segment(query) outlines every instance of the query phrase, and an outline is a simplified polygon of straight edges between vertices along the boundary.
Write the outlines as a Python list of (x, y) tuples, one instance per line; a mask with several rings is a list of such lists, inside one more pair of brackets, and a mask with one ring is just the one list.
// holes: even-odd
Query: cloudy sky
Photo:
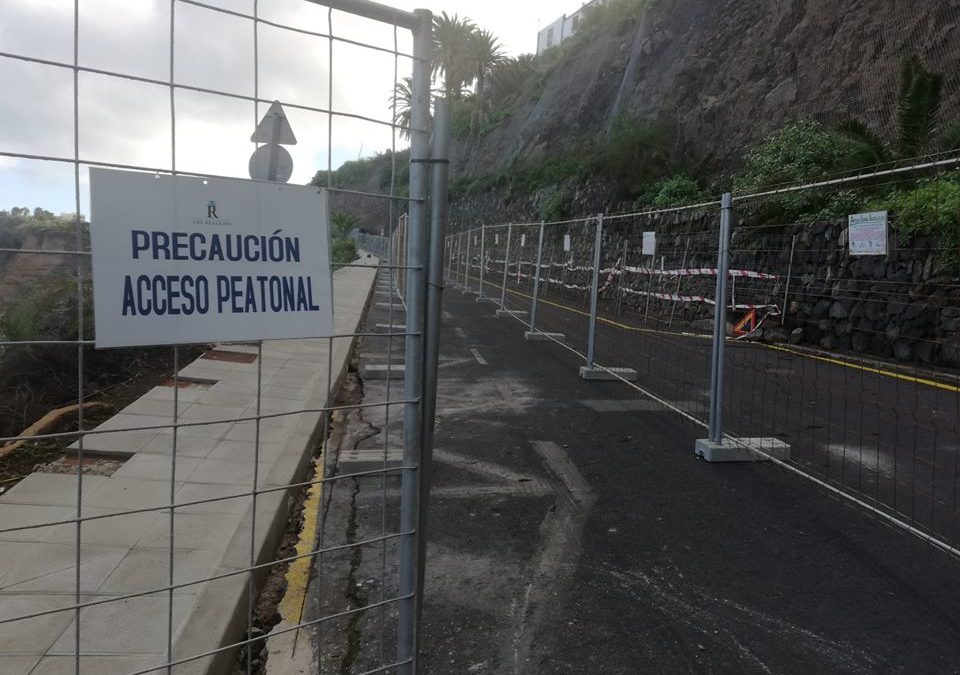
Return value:
[[(79, 78), (79, 156), (85, 160), (169, 170), (175, 160), (177, 170), (247, 178), (249, 156), (255, 147), (249, 140), (257, 119), (267, 108), (241, 98), (177, 89), (172, 117), (169, 86), (81, 71)], [(261, 25), (259, 30), (258, 69), (254, 67), (254, 32), (251, 20), (175, 0), (174, 80), (179, 84), (240, 96), (279, 100), (309, 108), (329, 108), (329, 43), (324, 39)], [(170, 81), (170, 0), (79, 0), (79, 62), (82, 67), (164, 82)], [(0, 55), (0, 152), (73, 158), (73, 72), (69, 69)], [(74, 0), (0, 0), (0, 52), (65, 64), (73, 63)], [(446, 0), (393, 0), (389, 3), (407, 10), (422, 6), (467, 16), (499, 36), (508, 54), (534, 52), (538, 27), (579, 6), (581, 0)], [(394, 56), (335, 41), (333, 57), (332, 109), (389, 121), (388, 99), (394, 82)], [(71, 164), (0, 155), (0, 208), (40, 206), (57, 213), (74, 210), (74, 170)], [(293, 183), (305, 183), (328, 162), (328, 123), (326, 114), (288, 107), (287, 113), (299, 143), (289, 148), (294, 160)], [(342, 162), (392, 147), (389, 127), (336, 116), (333, 123), (332, 162), (335, 169)], [(317, 32), (327, 32), (327, 9), (303, 0), (259, 0), (259, 15), (264, 19)], [(335, 35), (393, 48), (393, 29), (335, 12), (332, 21)], [(253, 13), (253, 0), (202, 0), (207, 4), (248, 15)], [(86, 168), (81, 169), (81, 210), (89, 213)], [(399, 59), (399, 77), (409, 75), (409, 59)], [(410, 51), (409, 37), (400, 31), (400, 51)]]

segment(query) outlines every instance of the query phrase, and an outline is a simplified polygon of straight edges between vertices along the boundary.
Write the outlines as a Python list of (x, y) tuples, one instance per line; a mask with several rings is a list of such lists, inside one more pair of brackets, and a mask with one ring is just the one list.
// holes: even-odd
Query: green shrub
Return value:
[(357, 259), (357, 249), (355, 241), (351, 239), (340, 238), (333, 241), (331, 255), (332, 262), (336, 265), (340, 265), (350, 263)]
[(569, 216), (571, 211), (572, 202), (572, 198), (570, 194), (567, 190), (558, 190), (550, 194), (542, 200), (539, 208), (541, 220), (550, 221), (559, 221)]
[(704, 200), (705, 198), (696, 181), (688, 176), (680, 174), (657, 182), (654, 187), (651, 205), (658, 208), (666, 208), (694, 204)]
[[(833, 130), (811, 121), (801, 121), (788, 125), (775, 133), (747, 155), (744, 170), (734, 178), (734, 190), (741, 194), (764, 190), (783, 185), (799, 185), (824, 179), (839, 172), (862, 166), (864, 156), (875, 152), (868, 142), (845, 132)], [(831, 192), (819, 190), (808, 190), (772, 196), (747, 204), (753, 216), (762, 222), (806, 220), (828, 208), (832, 198)]]
[(897, 190), (871, 201), (869, 208), (876, 210), (887, 210), (893, 213), (895, 218), (895, 226), (898, 232), (909, 237), (920, 235), (934, 235), (937, 240), (937, 248), (950, 251), (954, 256), (960, 244), (960, 173), (955, 172), (946, 176), (920, 181), (914, 188)]
[(616, 121), (608, 135), (585, 143), (580, 154), (590, 171), (613, 181), (621, 198), (631, 198), (648, 191), (652, 184), (682, 169), (677, 135), (674, 127), (654, 119), (622, 118)]

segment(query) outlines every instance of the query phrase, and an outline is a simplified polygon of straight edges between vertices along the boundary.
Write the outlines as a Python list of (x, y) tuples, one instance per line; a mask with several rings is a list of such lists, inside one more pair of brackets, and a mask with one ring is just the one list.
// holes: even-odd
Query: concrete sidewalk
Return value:
[[(259, 364), (255, 345), (222, 345), (180, 370), (185, 386), (178, 391), (180, 424), (229, 420), (218, 423), (178, 428), (174, 471), (172, 429), (115, 431), (173, 424), (173, 386), (157, 387), (96, 429), (84, 442), (84, 451), (129, 458), (111, 477), (83, 476), (83, 517), (106, 515), (169, 505), (172, 479), (175, 504), (214, 499), (218, 501), (176, 508), (174, 519), (174, 583), (181, 584), (222, 575), (231, 576), (174, 590), (172, 600), (173, 660), (185, 659), (243, 639), (246, 628), (249, 574), (236, 572), (271, 559), (289, 515), (286, 490), (257, 495), (255, 503), (250, 493), (255, 483), (261, 491), (301, 480), (322, 429), (322, 409), (346, 370), (354, 338), (265, 342)], [(72, 671), (77, 637), (76, 588), (76, 525), (62, 525), (0, 533), (0, 619), (64, 608), (59, 612), (24, 621), (0, 624), (0, 674), (47, 675)], [(166, 587), (169, 573), (170, 517), (166, 510), (114, 516), (83, 523), (80, 575), (80, 603), (94, 602)], [(166, 591), (84, 608), (79, 613), (79, 642), (83, 672), (107, 675), (139, 671), (167, 661), (169, 595)], [(69, 520), (76, 517), (77, 476), (34, 473), (0, 498), (0, 528)], [(342, 336), (357, 332), (372, 292), (377, 259), (365, 258), (370, 268), (343, 268), (334, 274), (334, 331)], [(175, 667), (176, 673), (222, 672), (236, 655), (230, 651)], [(261, 382), (260, 414), (305, 412), (261, 420), (259, 431), (254, 421), (229, 421), (257, 415), (257, 382)]]

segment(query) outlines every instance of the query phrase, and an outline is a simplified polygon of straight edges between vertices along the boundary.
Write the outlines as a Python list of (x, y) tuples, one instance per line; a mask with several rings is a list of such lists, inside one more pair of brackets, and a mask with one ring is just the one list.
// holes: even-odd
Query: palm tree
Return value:
[(496, 103), (506, 104), (513, 103), (526, 93), (536, 72), (533, 55), (528, 54), (513, 58), (506, 58), (489, 73), (489, 87), (485, 85), (486, 97)]
[(490, 31), (474, 29), (469, 35), (467, 40), (468, 50), (468, 59), (475, 75), (476, 86), (475, 92), (478, 96), (482, 96), (484, 89), (484, 85), (488, 75), (499, 65), (504, 62), (505, 56), (497, 38)]
[(443, 75), (444, 91), (448, 98), (455, 99), (461, 96), (465, 87), (469, 86), (475, 78), (476, 71), (470, 60), (470, 36), (477, 30), (473, 22), (466, 18), (461, 19), (458, 15), (449, 16), (445, 11), (439, 16), (434, 17), (434, 41), (432, 59), (432, 68), (434, 76)]
[(401, 82), (396, 83), (394, 92), (389, 101), (393, 114), (393, 119), (394, 123), (399, 129), (401, 137), (410, 139), (412, 91), (412, 78), (404, 78)]
[(937, 125), (942, 97), (943, 77), (938, 73), (928, 71), (915, 58), (911, 58), (903, 66), (898, 104), (898, 122), (900, 137), (900, 154), (905, 157), (911, 157), (921, 154), (929, 145)]

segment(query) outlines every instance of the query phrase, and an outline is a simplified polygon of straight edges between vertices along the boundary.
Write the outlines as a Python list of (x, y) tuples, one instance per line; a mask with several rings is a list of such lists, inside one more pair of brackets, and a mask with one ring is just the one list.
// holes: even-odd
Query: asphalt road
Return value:
[[(518, 321), (493, 317), (494, 308), (451, 289), (446, 294), (429, 546), (422, 665), (427, 673), (795, 673), (956, 672), (960, 666), (960, 583), (957, 562), (918, 539), (901, 534), (786, 471), (767, 464), (710, 465), (693, 458), (694, 441), (703, 430), (618, 383), (585, 382), (577, 376), (577, 357), (557, 345), (525, 342)], [(857, 435), (866, 447), (870, 429), (881, 437), (939, 405), (936, 393), (908, 408), (900, 395), (878, 413), (837, 412), (837, 402), (855, 372), (814, 370), (807, 358), (752, 347), (736, 348), (733, 384), (764, 372), (768, 384), (730, 399), (731, 427), (750, 435), (791, 435), (797, 462), (817, 461), (817, 451), (862, 417)], [(646, 383), (670, 401), (702, 401), (703, 378), (698, 374), (709, 349), (703, 341), (632, 333), (610, 357), (633, 355), (632, 367), (650, 364)], [(859, 384), (857, 399), (866, 407), (889, 396), (890, 383), (878, 381), (876, 393)], [(846, 460), (820, 471), (853, 471)], [(562, 322), (544, 315), (544, 327)]]
[[(952, 546), (960, 546), (960, 391), (955, 378), (915, 373), (906, 367), (891, 363), (852, 361), (849, 357), (815, 354), (787, 346), (729, 342), (725, 382), (724, 431), (741, 437), (778, 438), (790, 444), (792, 464), (815, 477), (849, 493)], [(647, 322), (636, 312), (619, 315), (614, 302), (602, 303), (596, 339), (596, 361), (608, 367), (628, 366), (638, 371), (638, 384), (661, 399), (705, 422), (708, 418), (710, 355), (709, 326), (666, 326), (669, 306), (654, 307)], [(584, 293), (542, 291), (537, 318), (538, 329), (564, 333), (566, 343), (586, 352), (589, 310)], [(508, 284), (507, 308), (529, 310), (529, 287)], [(499, 284), (486, 283), (486, 292), (500, 299)]]

